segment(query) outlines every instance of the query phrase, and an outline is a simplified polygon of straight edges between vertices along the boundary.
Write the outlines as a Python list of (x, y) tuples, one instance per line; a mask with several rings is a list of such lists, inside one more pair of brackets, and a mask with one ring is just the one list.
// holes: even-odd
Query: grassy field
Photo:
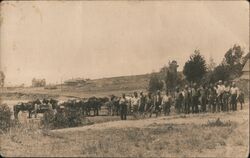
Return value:
[(247, 157), (249, 146), (249, 108), (245, 106), (245, 109), (237, 112), (206, 114), (174, 115), (164, 117), (136, 120), (118, 121), (119, 117), (91, 117), (96, 123), (92, 125), (82, 127), (63, 129), (48, 131), (40, 129), (37, 123), (33, 123), (23, 124), (7, 133), (0, 135), (1, 144), (0, 145), (0, 151), (3, 156), (77, 156), (98, 157), (102, 156), (127, 157), (188, 157), (192, 156), (207, 157)]
[(81, 85), (72, 86), (62, 85), (57, 85), (57, 89), (46, 89), (42, 87), (23, 87), (25, 88), (19, 87), (10, 87), (1, 89), (1, 97), (8, 99), (26, 99), (43, 98), (50, 97), (62, 99), (66, 98), (77, 97), (88, 97), (95, 96), (99, 97), (108, 96), (112, 94), (116, 95), (120, 95), (124, 93), (128, 94), (136, 91), (146, 90), (147, 89), (150, 76), (148, 73), (143, 75), (125, 76), (118, 77), (106, 78), (90, 80), (86, 83)]
[[(226, 113), (178, 115), (172, 114), (166, 117), (162, 117), (136, 120), (129, 116), (127, 121), (120, 121), (119, 117), (104, 116), (90, 117), (87, 119), (94, 124), (82, 127), (54, 130), (42, 130), (39, 124), (39, 119), (28, 120), (24, 119), (21, 124), (13, 128), (7, 133), (0, 133), (0, 154), (7, 157), (20, 156), (61, 156), (106, 157), (178, 157), (246, 157), (249, 152), (249, 103), (245, 103), (244, 110)], [(137, 91), (146, 90), (148, 81), (148, 76), (140, 76), (121, 77), (105, 79), (93, 80), (88, 85), (75, 87), (63, 86), (52, 90), (41, 88), (6, 88), (1, 91), (1, 98), (7, 103), (13, 105), (22, 100), (30, 100), (36, 98), (52, 97), (57, 99), (62, 100), (74, 97), (107, 96), (114, 94), (118, 96), (125, 92), (127, 94)], [(23, 113), (23, 118), (27, 117), (27, 113)]]

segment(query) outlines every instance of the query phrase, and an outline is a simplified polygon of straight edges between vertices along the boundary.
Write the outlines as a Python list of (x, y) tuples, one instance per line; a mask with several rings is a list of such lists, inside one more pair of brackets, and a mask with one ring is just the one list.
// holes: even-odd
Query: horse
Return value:
[(102, 106), (107, 102), (108, 102), (109, 99), (107, 97), (99, 98), (98, 98), (94, 96), (92, 97), (90, 97), (87, 102), (87, 115), (90, 115), (90, 111), (93, 110), (94, 114), (94, 116), (98, 116), (99, 114), (99, 110), (101, 109), (101, 105)]
[(18, 113), (21, 111), (28, 111), (28, 118), (31, 118), (31, 113), (34, 108), (34, 106), (32, 102), (29, 102), (25, 103), (18, 103), (18, 104), (13, 106), (14, 115), (15, 119), (18, 119)]
[(46, 100), (46, 103), (48, 104), (45, 104), (44, 99), (42, 103), (38, 98), (37, 100), (26, 102), (28, 103), (18, 103), (16, 106), (15, 104), (13, 108), (14, 112), (14, 116), (16, 120), (18, 117), (18, 113), (21, 111), (28, 111), (28, 118), (31, 118), (32, 114), (35, 114), (35, 117), (37, 117), (37, 113), (44, 113), (50, 109), (49, 104), (50, 104), (52, 109), (56, 109), (58, 101), (54, 99)]

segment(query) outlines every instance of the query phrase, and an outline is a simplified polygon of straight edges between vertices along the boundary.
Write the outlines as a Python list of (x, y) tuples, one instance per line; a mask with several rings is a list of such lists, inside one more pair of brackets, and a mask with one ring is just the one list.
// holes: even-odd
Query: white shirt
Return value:
[(162, 104), (167, 103), (168, 102), (170, 97), (166, 95), (164, 95), (162, 99)]
[(230, 92), (231, 94), (235, 94), (239, 95), (239, 91), (238, 87), (231, 87)]
[(226, 92), (230, 92), (230, 87), (228, 86), (226, 87), (225, 87), (224, 91)]
[(119, 102), (119, 104), (127, 104), (128, 102), (126, 98), (121, 98)]
[(38, 104), (35, 104), (35, 110), (39, 109), (38, 108)]
[(52, 109), (52, 104), (48, 103), (49, 109), (52, 110), (53, 108)]
[(216, 91), (218, 95), (222, 94), (225, 90), (225, 86), (223, 85), (218, 85), (218, 89), (217, 87)]
[(140, 98), (139, 97), (135, 98), (137, 97), (133, 97), (132, 96), (131, 101), (132, 106), (137, 105), (139, 105)]

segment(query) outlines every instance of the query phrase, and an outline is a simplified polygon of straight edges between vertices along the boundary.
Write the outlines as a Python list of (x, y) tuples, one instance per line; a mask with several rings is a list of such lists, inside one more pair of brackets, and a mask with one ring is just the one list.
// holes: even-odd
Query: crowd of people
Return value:
[(91, 110), (94, 112), (94, 116), (98, 116), (98, 112), (104, 104), (108, 109), (108, 115), (120, 115), (122, 120), (127, 120), (127, 115), (131, 115), (135, 117), (151, 117), (154, 113), (156, 117), (162, 114), (168, 115), (172, 112), (179, 114), (182, 113), (186, 114), (193, 113), (220, 112), (235, 111), (238, 109), (236, 104), (240, 103), (240, 109), (243, 109), (244, 99), (244, 93), (236, 86), (235, 82), (224, 82), (220, 81), (214, 84), (204, 85), (199, 85), (195, 83), (183, 86), (184, 87), (177, 87), (173, 90), (168, 89), (163, 91), (150, 92), (146, 93), (142, 91), (138, 93), (136, 91), (131, 95), (126, 95), (124, 92), (121, 97), (112, 95), (110, 98), (105, 97), (101, 98), (91, 97), (91, 98), (68, 100), (57, 105), (58, 101), (54, 99), (47, 99), (39, 100), (39, 99), (29, 102), (20, 104), (13, 106), (14, 110), (15, 118), (17, 118), (18, 112), (21, 111), (28, 110), (30, 118), (32, 113), (37, 117), (37, 113), (44, 113), (47, 111), (53, 111), (54, 115), (65, 112), (64, 107), (69, 111), (77, 111), (86, 116), (90, 116)]
[(177, 87), (174, 91), (167, 90), (163, 92), (158, 90), (157, 92), (144, 94), (143, 92), (138, 93), (136, 92), (131, 96), (123, 94), (120, 98), (112, 97), (108, 103), (110, 108), (109, 109), (109, 113), (112, 113), (114, 110), (115, 103), (119, 104), (118, 111), (120, 115), (122, 120), (126, 120), (127, 115), (140, 116), (147, 116), (151, 117), (154, 112), (157, 118), (162, 112), (165, 115), (169, 115), (173, 110), (177, 113), (183, 113), (187, 114), (192, 113), (218, 112), (237, 111), (237, 103), (240, 103), (240, 108), (243, 109), (244, 99), (244, 94), (239, 89), (234, 82), (224, 82), (220, 81), (216, 83), (208, 85), (199, 85), (195, 83), (186, 86), (182, 88)]

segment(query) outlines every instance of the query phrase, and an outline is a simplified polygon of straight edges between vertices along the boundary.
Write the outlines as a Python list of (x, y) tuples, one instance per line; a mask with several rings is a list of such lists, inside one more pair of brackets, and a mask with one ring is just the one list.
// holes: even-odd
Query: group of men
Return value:
[[(131, 113), (134, 117), (141, 116), (147, 116), (151, 117), (154, 112), (156, 115), (156, 117), (163, 112), (165, 115), (169, 115), (171, 107), (174, 107), (176, 113), (183, 113), (187, 114), (191, 113), (208, 112), (214, 112), (237, 111), (237, 102), (240, 102), (242, 110), (242, 105), (244, 102), (244, 95), (239, 89), (233, 81), (232, 83), (219, 81), (218, 83), (207, 85), (199, 85), (195, 83), (190, 85), (187, 85), (183, 88), (177, 88), (173, 91), (165, 91), (163, 95), (161, 91), (157, 91), (156, 93), (150, 93), (150, 92), (146, 95), (142, 92), (138, 93), (134, 92), (133, 96), (127, 96), (124, 94), (118, 99), (119, 107), (119, 112), (122, 120), (126, 120), (127, 115)], [(111, 104), (115, 99), (110, 99)]]
[(232, 83), (226, 82), (222, 83), (221, 79), (218, 83), (214, 84), (206, 85), (202, 85), (198, 86), (197, 84), (193, 84), (192, 86), (185, 86), (185, 88), (181, 90), (178, 87), (175, 93), (175, 107), (177, 111), (177, 113), (190, 113), (207, 112), (236, 111), (237, 109), (237, 102), (239, 101), (241, 104), (241, 108), (242, 110), (242, 105), (244, 102), (244, 95), (239, 89), (233, 81)]

